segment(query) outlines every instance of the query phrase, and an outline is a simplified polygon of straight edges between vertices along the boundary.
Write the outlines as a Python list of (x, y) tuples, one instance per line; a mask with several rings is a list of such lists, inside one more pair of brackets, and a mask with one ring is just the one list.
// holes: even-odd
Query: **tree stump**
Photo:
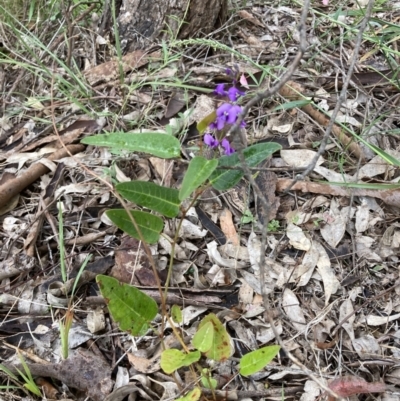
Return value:
[(166, 40), (173, 38), (183, 39), (192, 38), (201, 33), (204, 35), (210, 33), (223, 23), (226, 17), (227, 11), (227, 0), (122, 0), (122, 4), (118, 18), (119, 34), (121, 41), (121, 45), (125, 52), (130, 52), (135, 50), (153, 45), (155, 41)]

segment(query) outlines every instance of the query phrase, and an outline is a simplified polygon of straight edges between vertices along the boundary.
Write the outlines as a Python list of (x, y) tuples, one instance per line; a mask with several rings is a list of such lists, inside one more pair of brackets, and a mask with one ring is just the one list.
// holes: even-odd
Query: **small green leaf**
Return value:
[(215, 121), (217, 116), (216, 113), (216, 111), (213, 111), (213, 112), (209, 114), (204, 118), (197, 124), (197, 129), (201, 135), (202, 134), (203, 134), (211, 123)]
[(206, 352), (209, 351), (213, 343), (214, 337), (214, 327), (211, 321), (209, 321), (197, 330), (197, 331), (193, 337), (192, 342), (193, 346), (197, 349), (202, 352)]
[(203, 387), (211, 389), (216, 389), (218, 383), (217, 380), (211, 377), (210, 370), (206, 368), (202, 369), (202, 371), (201, 382), (203, 386)]
[(265, 367), (278, 353), (281, 347), (277, 345), (272, 346), (267, 346), (251, 352), (243, 356), (240, 361), (240, 374), (244, 376), (248, 376), (253, 374), (259, 371)]
[(138, 289), (130, 285), (121, 283), (114, 278), (102, 275), (97, 275), (96, 280), (102, 295), (105, 299), (110, 313), (114, 321), (118, 322), (121, 330), (129, 331), (132, 335), (137, 336), (145, 334), (148, 328), (149, 323), (154, 319), (157, 313), (158, 309), (156, 302), (150, 297)]
[(201, 395), (201, 390), (197, 387), (195, 388), (189, 392), (184, 396), (176, 399), (175, 401), (197, 401), (200, 399)]
[(81, 143), (97, 146), (109, 147), (114, 149), (148, 153), (149, 154), (162, 158), (174, 158), (180, 156), (180, 143), (178, 139), (166, 134), (151, 132), (146, 133), (116, 133), (104, 134), (87, 137), (81, 140)]
[(132, 181), (130, 182), (124, 182), (116, 185), (116, 189), (120, 195), (126, 199), (139, 205), (158, 212), (170, 218), (178, 216), (180, 203), (178, 190), (161, 186), (151, 182), (137, 181)]
[(184, 366), (188, 366), (195, 362), (196, 362), (200, 359), (201, 355), (200, 351), (195, 351), (187, 353), (181, 351), (176, 349), (167, 349), (162, 352), (161, 357), (160, 365), (164, 372), (168, 374), (172, 373), (178, 369)]
[(179, 199), (182, 201), (188, 197), (189, 197), (192, 192), (203, 184), (216, 168), (218, 164), (218, 160), (216, 159), (207, 160), (207, 159), (201, 156), (196, 156), (191, 160), (189, 164), (188, 169), (184, 177), (181, 188), (179, 192)]
[[(160, 232), (163, 228), (163, 220), (159, 217), (146, 212), (132, 210), (130, 211), (138, 226), (145, 241), (150, 244), (158, 242)], [(123, 209), (114, 209), (106, 211), (106, 214), (116, 226), (133, 237), (140, 240), (140, 236), (132, 222), (127, 212)]]
[(182, 323), (183, 320), (181, 308), (177, 305), (173, 305), (171, 309), (171, 315), (172, 319), (174, 322), (179, 324)]
[[(229, 156), (224, 156), (219, 159), (218, 168), (211, 174), (210, 181), (213, 187), (218, 190), (226, 190), (232, 187), (238, 183), (244, 174), (240, 167), (241, 165), (237, 153)], [(244, 149), (243, 153), (246, 161), (249, 167), (255, 167), (275, 152), (281, 149), (281, 145), (271, 142), (269, 143), (262, 143), (254, 145)], [(237, 170), (220, 169), (219, 167), (238, 167)]]
[(224, 327), (215, 314), (211, 313), (200, 322), (198, 330), (199, 330), (210, 322), (213, 326), (214, 330), (213, 339), (211, 347), (205, 354), (208, 358), (218, 361), (223, 361), (227, 359), (231, 356), (233, 352), (233, 348), (231, 342), (231, 338)]

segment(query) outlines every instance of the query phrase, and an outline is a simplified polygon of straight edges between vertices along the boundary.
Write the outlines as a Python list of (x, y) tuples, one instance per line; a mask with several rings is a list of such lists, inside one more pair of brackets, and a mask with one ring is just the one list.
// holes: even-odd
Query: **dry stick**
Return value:
[[(339, 126), (333, 124), (332, 128), (332, 132), (344, 146), (348, 148), (352, 154), (354, 154), (359, 160), (363, 160), (364, 156), (362, 151), (358, 144), (351, 138), (347, 136)], [(292, 100), (298, 100), (302, 98), (301, 94), (305, 92), (305, 90), (303, 86), (299, 84), (292, 81), (290, 81), (280, 90), (280, 94), (286, 98)], [(320, 124), (327, 128), (332, 120), (333, 119), (326, 116), (318, 110), (314, 108), (311, 104), (307, 104), (307, 105), (300, 107), (301, 109), (313, 118)]]
[[(305, 28), (310, 1), (305, 0), (299, 26), (300, 40), (299, 49), (292, 63), (276, 84), (266, 91), (259, 93), (246, 104), (236, 123), (229, 132), (239, 137), (239, 129), (240, 123), (253, 105), (264, 99), (273, 95), (279, 92), (291, 77), (299, 64), (307, 47)], [(265, 283), (265, 254), (269, 212), (269, 203), (252, 176), (251, 170), (246, 163), (243, 153), (243, 142), (237, 149), (238, 157), (245, 175), (261, 202), (265, 218), (263, 226), (261, 248), (260, 263), (260, 279), (261, 283)], [(287, 349), (280, 336), (275, 326), (268, 297), (265, 291), (265, 286), (261, 284), (261, 293), (267, 316), (273, 332), (279, 344), (291, 361), (300, 368), (309, 378), (315, 382), (330, 395), (336, 398), (340, 398), (328, 387), (312, 372), (304, 365)]]
[[(0, 207), (3, 207), (10, 199), (18, 194), (28, 186), (30, 185), (43, 175), (51, 170), (39, 161), (38, 162), (30, 166), (25, 173), (18, 177), (1, 185), (0, 186)], [(78, 145), (69, 145), (64, 148), (58, 150), (46, 158), (52, 162), (53, 161), (81, 152), (85, 149), (84, 145), (76, 144)]]
[[(348, 74), (345, 80), (337, 102), (327, 127), (319, 149), (307, 169), (301, 174), (296, 176), (291, 185), (286, 190), (287, 193), (298, 180), (304, 180), (311, 171), (313, 171), (319, 158), (325, 151), (326, 146), (331, 133), (334, 132), (335, 120), (342, 104), (345, 100), (347, 91), (356, 62), (356, 58), (359, 53), (363, 37), (363, 34), (366, 28), (371, 15), (374, 3), (374, 0), (369, 0), (365, 14), (359, 30), (355, 47), (348, 71)], [(362, 155), (358, 155), (358, 158), (363, 157)]]

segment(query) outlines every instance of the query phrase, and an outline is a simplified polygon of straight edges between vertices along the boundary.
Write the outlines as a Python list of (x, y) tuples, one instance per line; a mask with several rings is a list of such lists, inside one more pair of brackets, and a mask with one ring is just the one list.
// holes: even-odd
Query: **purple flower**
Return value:
[(226, 96), (227, 94), (227, 93), (224, 89), (225, 84), (223, 82), (222, 84), (218, 84), (215, 89), (214, 92), (217, 95), (222, 96)]
[(227, 138), (224, 138), (221, 143), (221, 144), (225, 151), (225, 155), (230, 155), (234, 153), (235, 151), (230, 145), (230, 144)]
[(224, 103), (218, 108), (216, 112), (217, 116), (216, 122), (210, 124), (210, 128), (220, 130), (224, 128), (225, 124), (234, 124), (236, 121), (239, 114), (241, 113), (242, 109), (239, 105), (232, 105), (228, 103)]
[(238, 88), (234, 87), (230, 87), (228, 91), (228, 95), (229, 99), (233, 102), (236, 102), (239, 97), (245, 95), (245, 92), (241, 91)]
[(216, 148), (219, 144), (219, 141), (212, 135), (208, 133), (206, 133), (203, 139), (205, 144), (212, 148)]

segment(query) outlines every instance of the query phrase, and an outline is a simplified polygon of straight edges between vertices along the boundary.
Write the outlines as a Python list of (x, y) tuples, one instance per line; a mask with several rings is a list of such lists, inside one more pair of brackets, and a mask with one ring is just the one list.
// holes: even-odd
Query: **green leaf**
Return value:
[[(218, 168), (211, 174), (210, 181), (213, 187), (218, 190), (226, 190), (232, 187), (238, 183), (244, 174), (240, 167), (241, 165), (237, 153), (229, 156), (224, 156), (219, 159)], [(281, 145), (271, 142), (269, 143), (262, 143), (254, 145), (244, 149), (243, 153), (246, 161), (249, 167), (255, 167), (270, 156), (275, 152), (281, 149)], [(234, 170), (220, 169), (220, 167), (238, 167), (241, 169)]]
[(97, 275), (96, 280), (99, 286), (102, 296), (104, 297), (113, 320), (119, 324), (121, 330), (128, 331), (135, 336), (145, 335), (149, 324), (157, 315), (158, 307), (155, 300), (136, 288), (127, 284), (121, 283), (114, 278), (102, 275)]
[(188, 197), (189, 197), (192, 192), (203, 184), (216, 168), (218, 164), (218, 160), (216, 159), (208, 160), (201, 156), (196, 156), (191, 160), (189, 164), (188, 169), (184, 177), (181, 188), (179, 192), (179, 199), (182, 201)]
[[(130, 211), (138, 226), (145, 241), (150, 244), (158, 242), (160, 232), (163, 228), (163, 220), (159, 217), (146, 212), (132, 210)], [(106, 214), (116, 226), (133, 237), (140, 240), (141, 239), (127, 212), (123, 209), (115, 209), (106, 211)]]
[(161, 357), (160, 365), (164, 372), (168, 374), (172, 373), (178, 369), (184, 366), (188, 366), (195, 362), (196, 362), (200, 359), (201, 355), (200, 351), (196, 351), (185, 353), (179, 350), (175, 349), (167, 349), (162, 352)]
[(209, 114), (204, 118), (197, 124), (197, 130), (198, 130), (200, 134), (204, 133), (210, 124), (215, 121), (217, 117), (216, 112), (217, 111), (213, 111), (213, 112)]
[(243, 356), (240, 361), (240, 374), (244, 376), (248, 376), (253, 374), (259, 371), (265, 367), (278, 353), (281, 347), (277, 345), (272, 346), (267, 346), (251, 352)]
[(216, 388), (218, 384), (217, 380), (211, 377), (210, 370), (206, 368), (205, 368), (203, 369), (202, 370), (201, 382), (203, 386), (203, 387), (211, 389), (216, 389)]
[(287, 110), (295, 108), (300, 108), (305, 106), (306, 105), (311, 103), (312, 102), (311, 99), (299, 99), (301, 100), (297, 100), (284, 103), (274, 108), (272, 111)]
[(126, 199), (139, 205), (158, 212), (170, 218), (178, 216), (180, 203), (178, 190), (161, 186), (151, 182), (135, 181), (127, 182), (117, 184), (116, 189), (120, 195)]
[(173, 305), (171, 309), (171, 314), (172, 320), (176, 323), (182, 323), (183, 320), (181, 308), (177, 305)]
[(212, 344), (210, 349), (204, 353), (209, 358), (218, 361), (223, 361), (227, 359), (231, 356), (233, 352), (233, 348), (231, 342), (231, 338), (224, 327), (215, 314), (212, 313), (208, 315), (200, 322), (198, 330), (199, 330), (210, 322), (212, 323), (214, 331)]
[(197, 401), (200, 399), (201, 395), (201, 390), (197, 387), (195, 388), (189, 392), (184, 396), (176, 399), (175, 401)]
[(214, 327), (211, 321), (209, 321), (197, 330), (197, 331), (193, 337), (192, 342), (193, 346), (197, 349), (202, 352), (206, 352), (209, 351), (213, 343), (214, 337)]
[(81, 140), (81, 143), (98, 146), (110, 147), (114, 149), (147, 153), (162, 158), (174, 158), (180, 156), (180, 143), (178, 139), (166, 134), (151, 132), (146, 133), (114, 133), (97, 135), (85, 138)]

